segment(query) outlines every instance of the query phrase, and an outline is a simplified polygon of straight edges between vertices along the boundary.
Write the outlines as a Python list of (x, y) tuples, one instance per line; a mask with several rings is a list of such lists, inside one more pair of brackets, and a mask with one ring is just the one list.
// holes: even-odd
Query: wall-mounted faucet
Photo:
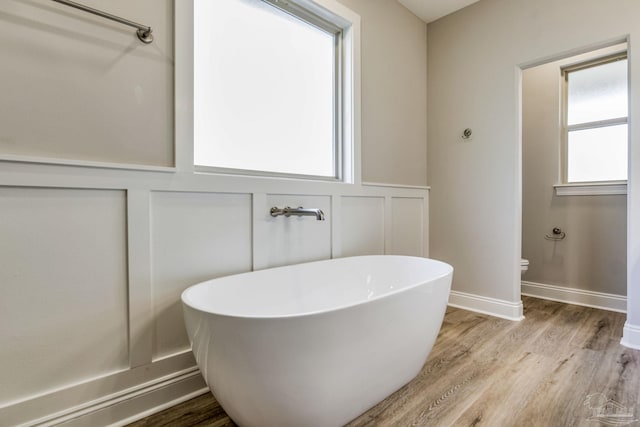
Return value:
[(318, 208), (312, 208), (306, 209), (302, 207), (292, 208), (287, 206), (283, 208), (273, 207), (270, 210), (270, 215), (273, 217), (284, 215), (286, 218), (292, 215), (299, 216), (315, 216), (317, 220), (322, 221), (325, 219), (324, 214), (322, 210)]

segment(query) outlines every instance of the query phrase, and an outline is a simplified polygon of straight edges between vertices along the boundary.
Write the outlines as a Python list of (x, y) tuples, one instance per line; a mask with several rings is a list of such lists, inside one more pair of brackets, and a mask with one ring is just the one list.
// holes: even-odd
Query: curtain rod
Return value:
[(150, 44), (153, 40), (152, 30), (151, 27), (145, 26), (129, 20), (87, 6), (68, 0), (51, 0), (92, 14), (118, 22), (132, 27), (137, 28), (137, 36), (143, 43)]

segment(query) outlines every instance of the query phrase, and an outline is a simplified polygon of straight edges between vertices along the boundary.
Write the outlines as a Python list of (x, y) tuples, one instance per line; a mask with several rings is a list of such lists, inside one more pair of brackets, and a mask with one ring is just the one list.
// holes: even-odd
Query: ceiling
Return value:
[(478, 1), (479, 0), (396, 0), (403, 5), (424, 21), (428, 23), (465, 7)]

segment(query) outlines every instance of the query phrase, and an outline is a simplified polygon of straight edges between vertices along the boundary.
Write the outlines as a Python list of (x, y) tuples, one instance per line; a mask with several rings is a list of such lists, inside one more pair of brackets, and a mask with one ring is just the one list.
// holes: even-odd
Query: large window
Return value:
[(194, 8), (194, 161), (197, 166), (264, 174), (301, 175), (326, 179), (340, 179), (342, 174), (342, 90), (343, 68), (341, 57), (343, 30), (339, 25), (298, 3), (281, 0), (196, 0)]
[(628, 110), (627, 63), (626, 54), (619, 54), (562, 69), (566, 87), (564, 123), (564, 183), (592, 182), (621, 181), (627, 180)]

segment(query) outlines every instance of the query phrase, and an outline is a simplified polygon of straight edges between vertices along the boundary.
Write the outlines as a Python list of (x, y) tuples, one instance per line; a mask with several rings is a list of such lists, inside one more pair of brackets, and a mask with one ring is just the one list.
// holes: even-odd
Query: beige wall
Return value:
[[(186, 287), (201, 280), (252, 269), (348, 255), (380, 253), (428, 256), (428, 190), (395, 186), (355, 185), (195, 173), (191, 164), (192, 122), (191, 9), (189, 1), (127, 1), (85, 0), (86, 4), (153, 26), (156, 39), (152, 45), (141, 45), (131, 29), (49, 2), (0, 0), (0, 237), (0, 301), (11, 308), (0, 312), (0, 335), (9, 341), (0, 347), (0, 377), (15, 385), (0, 392), (0, 425), (38, 424), (107, 425), (206, 391), (189, 348), (181, 313), (180, 294)], [(414, 185), (426, 185), (426, 25), (393, 1), (350, 2), (362, 16), (363, 168), (365, 181)], [(269, 208), (288, 205), (323, 208), (327, 220), (320, 222), (310, 218), (271, 218)], [(173, 170), (138, 167), (103, 167), (90, 161), (177, 167)], [(176, 139), (174, 135), (174, 74), (176, 83)], [(177, 19), (175, 58), (173, 63), (174, 15)]]
[[(105, 2), (89, 0), (84, 3), (151, 26), (156, 40), (150, 45), (142, 45), (129, 28), (104, 20), (99, 23), (64, 6), (8, 0), (0, 8), (0, 49), (12, 58), (0, 68), (0, 87), (4, 101), (0, 106), (0, 155), (16, 155), (163, 166), (174, 166), (173, 83), (173, 7), (171, 1)], [(340, 0), (362, 17), (362, 180), (372, 182), (425, 186), (426, 180), (426, 24), (394, 0)]]
[[(631, 123), (640, 119), (640, 86), (632, 83), (640, 80), (640, 32), (640, 3), (633, 0), (606, 2), (595, 0), (483, 0), (471, 6), (428, 25), (428, 149), (428, 182), (431, 187), (430, 252), (432, 256), (450, 262), (455, 268), (453, 290), (514, 303), (520, 300), (521, 204), (520, 69), (590, 50), (596, 45), (630, 37)], [(640, 214), (640, 185), (632, 185), (640, 176), (640, 127), (631, 126), (629, 210), (628, 271), (629, 324), (640, 325), (640, 313), (637, 309), (640, 290), (631, 292), (640, 280)], [(472, 142), (462, 142), (460, 135), (465, 127), (471, 127), (474, 132)], [(640, 327), (635, 333), (640, 340)]]
[(173, 9), (171, 0), (114, 1), (104, 2), (96, 0), (85, 1), (87, 5), (105, 10), (152, 27), (154, 31), (154, 43), (146, 46), (137, 39), (134, 29), (106, 20), (96, 20), (82, 13), (52, 2), (5, 0), (0, 7), (0, 50), (3, 56), (0, 72), (0, 155), (14, 155), (164, 166), (174, 166), (173, 128)]
[(361, 16), (362, 88), (362, 180), (366, 182), (390, 183), (422, 186), (426, 185), (427, 139), (426, 101), (427, 69), (426, 24), (397, 2), (389, 0), (338, 0)]
[[(552, 186), (558, 182), (560, 166), (560, 139), (561, 77), (560, 68), (565, 65), (586, 60), (594, 55), (582, 55), (528, 69), (522, 74), (523, 111), (522, 134), (523, 152), (523, 175), (522, 256), (530, 261), (529, 269), (522, 279), (527, 281), (626, 296), (626, 195), (572, 196), (557, 197)], [(564, 241), (554, 242), (544, 239), (545, 234), (551, 234), (553, 227), (560, 227), (567, 235)]]

